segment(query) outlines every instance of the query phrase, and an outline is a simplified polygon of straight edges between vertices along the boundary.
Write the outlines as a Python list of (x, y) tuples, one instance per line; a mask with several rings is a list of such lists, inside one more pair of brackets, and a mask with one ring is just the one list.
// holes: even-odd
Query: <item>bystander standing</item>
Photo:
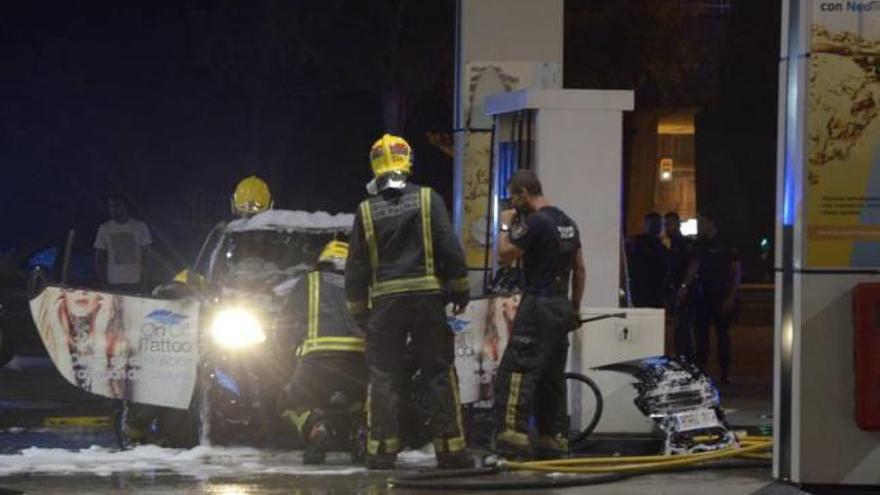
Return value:
[(657, 212), (649, 212), (645, 217), (644, 232), (629, 239), (627, 243), (627, 252), (632, 303), (636, 307), (644, 307), (663, 308), (666, 276), (667, 272), (667, 250), (660, 239), (662, 228), (662, 218)]
[(737, 251), (731, 242), (720, 234), (717, 216), (704, 211), (698, 215), (698, 237), (685, 278), (679, 289), (678, 300), (683, 302), (690, 294), (691, 306), (694, 313), (695, 363), (700, 369), (705, 369), (710, 351), (709, 346), (709, 328), (714, 325), (717, 341), (717, 352), (720, 369), (720, 382), (728, 385), (732, 360), (732, 356), (729, 330), (735, 311), (736, 297), (741, 278), (741, 265)]
[(111, 195), (108, 199), (110, 219), (99, 226), (94, 244), (96, 252), (96, 268), (98, 281), (104, 286), (116, 292), (138, 293), (143, 291), (149, 265), (151, 238), (149, 230), (145, 223), (130, 216), (126, 202), (121, 195)]

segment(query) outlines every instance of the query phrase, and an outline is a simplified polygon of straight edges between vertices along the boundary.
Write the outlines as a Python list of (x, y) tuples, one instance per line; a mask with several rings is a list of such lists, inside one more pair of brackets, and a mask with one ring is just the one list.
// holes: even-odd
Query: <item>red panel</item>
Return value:
[(868, 430), (880, 430), (880, 283), (859, 284), (854, 290), (853, 297), (853, 304), (855, 331), (854, 347), (856, 383), (856, 422), (861, 429)]

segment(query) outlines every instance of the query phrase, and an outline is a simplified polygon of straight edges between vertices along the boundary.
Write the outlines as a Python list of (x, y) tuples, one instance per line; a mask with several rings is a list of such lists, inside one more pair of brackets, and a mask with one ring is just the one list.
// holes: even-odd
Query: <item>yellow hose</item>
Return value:
[(741, 446), (731, 447), (711, 452), (670, 456), (664, 455), (644, 456), (579, 458), (528, 462), (504, 462), (502, 466), (508, 469), (588, 474), (601, 473), (631, 473), (643, 471), (653, 471), (662, 469), (694, 465), (708, 461), (730, 458), (743, 458), (756, 460), (769, 460), (773, 458), (766, 452), (772, 448), (772, 441), (766, 437), (743, 437), (741, 441)]

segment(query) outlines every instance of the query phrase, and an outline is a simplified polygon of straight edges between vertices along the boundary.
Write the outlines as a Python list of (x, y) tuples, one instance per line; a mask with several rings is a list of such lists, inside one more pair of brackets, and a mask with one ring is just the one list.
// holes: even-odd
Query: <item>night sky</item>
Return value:
[[(254, 173), (268, 180), (279, 208), (351, 212), (362, 197), (369, 174), (368, 147), (385, 131), (398, 131), (416, 150), (415, 181), (433, 187), (451, 201), (452, 160), (426, 139), (426, 132), (451, 132), (455, 0), (284, 1), (180, 0), (172, 2), (13, 2), (0, 12), (0, 166), (2, 170), (0, 209), (4, 219), (0, 250), (16, 245), (23, 250), (60, 238), (75, 227), (79, 246), (89, 247), (98, 224), (106, 217), (104, 197), (117, 191), (128, 196), (136, 216), (148, 221), (156, 241), (179, 259), (187, 260), (211, 225), (230, 216), (229, 197), (238, 179)], [(745, 258), (757, 258), (757, 240), (772, 234), (775, 172), (779, 5), (774, 2), (715, 2), (726, 8), (701, 12), (698, 6), (716, 4), (691, 0), (566, 0), (564, 82), (567, 88), (635, 89), (637, 109), (699, 107), (698, 204), (725, 212), (724, 227), (740, 241)]]
[[(36, 244), (63, 235), (72, 226), (78, 229), (78, 244), (90, 245), (97, 224), (105, 218), (105, 195), (116, 191), (128, 195), (136, 214), (149, 222), (157, 237), (174, 237), (198, 221), (213, 223), (228, 216), (229, 195), (238, 179), (254, 173), (268, 179), (278, 207), (351, 212), (364, 194), (363, 184), (370, 178), (368, 150), (384, 130), (380, 95), (351, 75), (356, 66), (343, 70), (326, 55), (345, 49), (356, 55), (358, 32), (371, 26), (350, 26), (358, 13), (331, 18), (333, 4), (315, 8), (318, 26), (305, 26), (299, 2), (49, 2), (18, 2), (5, 5), (0, 20), (0, 58), (4, 63), (0, 82), (0, 162), (3, 172), (1, 203), (5, 226), (0, 237), (0, 246)], [(414, 146), (417, 158), (415, 180), (437, 188), (448, 197), (451, 191), (452, 161), (425, 140), (424, 132), (451, 127), (451, 98), (444, 75), (453, 69), (444, 65), (410, 101), (404, 134)], [(446, 45), (452, 57), (454, 5), (447, 3), (433, 14), (434, 47)], [(419, 15), (419, 2), (409, 2), (405, 16)], [(441, 63), (448, 59), (425, 53)]]

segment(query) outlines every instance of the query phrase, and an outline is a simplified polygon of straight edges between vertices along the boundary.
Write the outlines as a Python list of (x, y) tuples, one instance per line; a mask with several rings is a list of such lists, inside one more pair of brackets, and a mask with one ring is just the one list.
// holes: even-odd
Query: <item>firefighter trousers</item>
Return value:
[(283, 416), (294, 424), (304, 437), (309, 433), (303, 429), (316, 420), (342, 421), (344, 417), (349, 424), (334, 424), (335, 429), (348, 430), (361, 418), (366, 391), (366, 366), (363, 354), (358, 352), (327, 352), (304, 357), (298, 363), (293, 375), (285, 386), (279, 405)]
[(401, 393), (406, 367), (407, 339), (410, 339), (411, 351), (421, 375), (421, 384), (427, 395), (426, 413), (430, 416), (435, 448), (438, 455), (461, 452), (465, 447), (457, 377), (454, 368), (454, 335), (447, 322), (444, 299), (439, 295), (393, 295), (374, 300), (366, 331), (366, 348), (369, 371), (367, 418), (369, 431), (367, 449), (368, 455), (394, 455), (402, 448), (399, 433), (399, 411), (401, 404)]
[[(568, 298), (527, 295), (521, 301), (514, 321), (512, 333), (499, 367), (495, 383), (496, 446), (499, 450), (526, 451), (531, 447), (563, 453), (567, 451), (568, 418), (567, 413), (567, 390), (564, 376), (568, 349), (568, 334), (573, 325), (573, 312)], [(529, 439), (529, 421), (534, 416), (537, 435), (533, 446)]]

